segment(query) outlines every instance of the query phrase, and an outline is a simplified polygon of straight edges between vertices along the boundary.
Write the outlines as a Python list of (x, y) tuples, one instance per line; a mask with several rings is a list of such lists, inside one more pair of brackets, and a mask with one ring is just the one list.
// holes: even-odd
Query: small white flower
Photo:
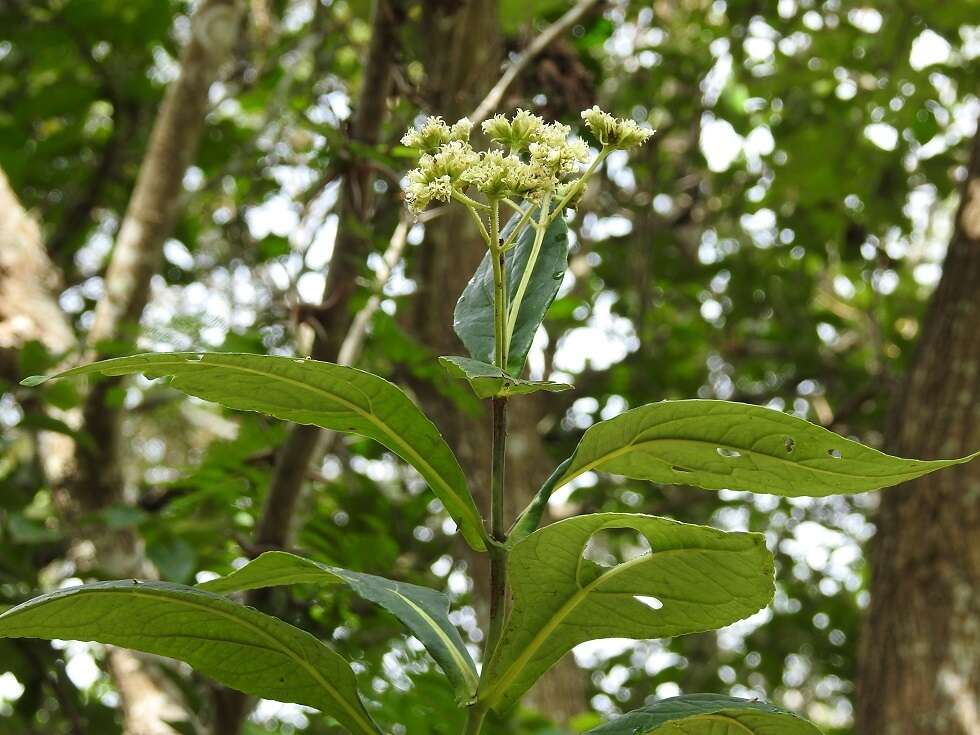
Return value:
[(463, 117), (456, 122), (450, 129), (449, 138), (452, 141), (458, 141), (465, 142), (469, 141), (470, 135), (472, 130), (473, 124), (467, 117)]
[(444, 144), (450, 141), (452, 133), (441, 116), (433, 116), (428, 118), (419, 126), (409, 129), (400, 141), (407, 147), (415, 148), (421, 151), (431, 153)]
[(517, 113), (510, 120), (501, 114), (496, 115), (483, 123), (482, 128), (485, 134), (491, 139), (515, 152), (526, 150), (529, 144), (535, 140), (537, 135), (545, 125), (543, 119), (523, 109), (518, 109)]

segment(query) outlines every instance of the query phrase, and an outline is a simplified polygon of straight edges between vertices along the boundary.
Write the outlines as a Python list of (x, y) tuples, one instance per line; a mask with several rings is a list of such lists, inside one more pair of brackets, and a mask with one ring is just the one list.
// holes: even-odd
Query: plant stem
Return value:
[(477, 735), (481, 732), (483, 723), (486, 715), (486, 709), (479, 704), (474, 704), (469, 709), (465, 728), (464, 735)]
[(491, 535), (501, 546), (490, 549), (490, 622), (485, 651), (485, 658), (489, 659), (500, 638), (506, 614), (507, 586), (506, 552), (502, 545), (506, 542), (505, 499), (504, 487), (505, 480), (507, 417), (507, 398), (493, 398), (491, 403), (492, 439), (491, 492), (490, 514), (491, 518)]
[(550, 195), (546, 195), (541, 203), (538, 222), (535, 226), (535, 238), (519, 284), (515, 292), (513, 303), (508, 306), (508, 318), (505, 333), (505, 341), (509, 342), (516, 324), (521, 304), (538, 258), (543, 240), (547, 230), (549, 220), (549, 213)]
[(504, 260), (504, 252), (501, 246), (499, 232), (499, 202), (493, 201), (490, 213), (490, 252), (494, 284), (495, 365), (506, 372), (508, 354), (505, 324), (508, 306), (506, 275)]
[[(491, 400), (491, 424), (492, 432), (490, 490), (490, 535), (497, 545), (489, 547), (490, 559), (490, 620), (484, 657), (488, 662), (501, 636), (506, 615), (507, 595), (506, 558), (505, 479), (507, 427), (507, 398), (498, 397)], [(499, 203), (494, 201), (490, 213), (491, 247), (494, 281), (495, 365), (502, 370), (506, 370), (507, 354), (506, 323), (508, 304), (504, 251), (499, 240)], [(484, 713), (471, 709), (467, 733), (479, 733)]]
[(562, 216), (567, 205), (578, 193), (586, 184), (588, 180), (609, 154), (611, 150), (604, 147), (583, 174), (575, 184), (559, 202), (550, 216), (547, 221), (548, 224), (558, 216)]

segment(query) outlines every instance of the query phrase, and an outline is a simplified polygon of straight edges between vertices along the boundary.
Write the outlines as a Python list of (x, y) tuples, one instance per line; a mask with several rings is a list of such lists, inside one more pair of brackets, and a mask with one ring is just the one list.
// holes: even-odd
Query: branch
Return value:
[[(183, 177), (192, 162), (204, 130), (211, 86), (236, 42), (241, 8), (240, 0), (205, 0), (192, 19), (191, 36), (182, 53), (180, 77), (168, 88), (155, 121), (139, 174), (118, 234), (105, 279), (105, 293), (96, 305), (93, 323), (87, 339), (92, 358), (106, 357), (105, 344), (131, 339), (149, 298), (151, 277), (159, 270), (163, 244), (170, 234), (179, 211)], [(83, 410), (85, 431), (101, 439), (95, 451), (78, 446), (75, 454), (76, 472), (71, 484), (71, 496), (85, 510), (91, 511), (110, 504), (120, 497), (122, 484), (117, 452), (119, 437), (120, 410), (107, 405), (106, 397), (118, 382), (110, 379), (96, 383), (88, 394)]]
[[(13, 357), (26, 341), (37, 340), (53, 353), (65, 353), (74, 346), (75, 339), (72, 327), (58, 303), (59, 273), (46, 254), (38, 224), (23, 207), (10, 186), (4, 172), (0, 169), (0, 353), (10, 353)], [(12, 373), (11, 379), (18, 377)]]
[(506, 91), (531, 61), (552, 43), (557, 38), (562, 35), (600, 1), (598, 0), (581, 0), (538, 35), (508, 66), (501, 77), (468, 118), (476, 125), (488, 118), (499, 106)]

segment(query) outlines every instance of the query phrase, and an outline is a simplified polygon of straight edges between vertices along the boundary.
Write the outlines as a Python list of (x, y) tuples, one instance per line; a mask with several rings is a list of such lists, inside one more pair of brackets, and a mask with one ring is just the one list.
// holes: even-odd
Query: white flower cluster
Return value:
[(594, 106), (590, 109), (581, 112), (581, 116), (586, 125), (602, 146), (617, 149), (628, 149), (644, 144), (656, 131), (640, 127), (634, 120), (618, 119), (603, 111), (598, 106)]
[[(473, 124), (465, 117), (449, 127), (440, 116), (430, 117), (417, 127), (410, 129), (402, 139), (404, 145), (417, 149), (422, 153), (418, 166), (407, 175), (406, 202), (411, 211), (422, 212), (432, 201), (447, 202), (453, 199), (468, 200), (467, 190), (474, 189), (490, 201), (518, 198), (537, 203), (555, 194), (573, 190), (573, 181), (583, 163), (589, 161), (589, 146), (581, 139), (570, 139), (570, 127), (559, 123), (546, 123), (542, 118), (524, 110), (519, 110), (510, 118), (499, 114), (482, 123), (482, 131), (496, 145), (479, 153), (468, 143)], [(644, 142), (653, 132), (639, 127), (633, 120), (618, 120), (596, 108), (582, 113), (583, 120), (605, 149), (633, 147)]]

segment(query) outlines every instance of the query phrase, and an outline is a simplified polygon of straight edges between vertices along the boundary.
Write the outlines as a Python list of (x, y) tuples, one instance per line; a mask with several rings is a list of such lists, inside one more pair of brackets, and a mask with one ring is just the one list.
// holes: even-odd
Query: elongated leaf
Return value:
[[(349, 367), (306, 359), (234, 353), (158, 353), (111, 359), (78, 367), (51, 377), (58, 378), (94, 373), (121, 375), (141, 372), (152, 378), (172, 375), (172, 386), (188, 394), (240, 410), (254, 411), (302, 424), (310, 424), (337, 431), (359, 434), (380, 442), (418, 470), (451, 515), (473, 549), (484, 550), (483, 527), (459, 463), (435, 426), (398, 387), (375, 375)], [(24, 384), (35, 385), (46, 379), (38, 377), (25, 380)]]
[(597, 728), (590, 730), (587, 735), (821, 735), (821, 731), (803, 718), (764, 702), (743, 699), (713, 694), (693, 694), (666, 699), (649, 706), (635, 710)]
[(715, 400), (680, 400), (645, 405), (590, 427), (585, 433), (556, 488), (592, 469), (655, 482), (693, 485), (708, 489), (733, 489), (788, 496), (820, 496), (868, 491), (890, 486), (978, 457), (980, 453), (959, 459), (924, 461), (894, 457), (850, 440), (804, 420), (759, 406)]
[(41, 596), (0, 614), (0, 638), (62, 639), (101, 642), (178, 659), (217, 681), (254, 696), (312, 706), (333, 717), (353, 733), (379, 733), (358, 696), (355, 677), (347, 662), (315, 637), (284, 622), (211, 593), (176, 584), (127, 580), (78, 586)]
[(226, 593), (266, 587), (302, 583), (333, 585), (345, 584), (358, 595), (381, 606), (397, 617), (423, 644), (450, 679), (460, 703), (469, 703), (475, 695), (478, 679), (476, 669), (457, 630), (449, 620), (449, 600), (444, 594), (429, 588), (328, 566), (287, 552), (266, 552), (229, 575), (197, 585), (201, 589), (217, 593)]
[[(660, 638), (719, 628), (756, 612), (771, 600), (773, 593), (773, 561), (760, 534), (730, 532), (644, 515), (609, 513), (570, 518), (538, 530), (513, 547), (508, 563), (513, 603), (502, 637), (491, 657), (481, 685), (480, 698), (496, 709), (507, 708), (565, 653), (581, 642), (607, 637)], [(602, 529), (635, 529), (650, 542), (651, 552), (608, 569), (582, 557), (589, 539)]]
[[(509, 348), (507, 372), (514, 376), (520, 376), (535, 333), (558, 292), (567, 266), (568, 252), (568, 232), (564, 221), (560, 215), (549, 226), (544, 238), (521, 305)], [(454, 312), (454, 329), (474, 359), (486, 363), (493, 363), (495, 346), (493, 300), (493, 275), (489, 251), (461, 295)], [(532, 250), (535, 230), (527, 225), (513, 247), (505, 255), (505, 267), (508, 292), (512, 297), (518, 286)], [(506, 238), (521, 218), (516, 213), (503, 229), (502, 238)]]
[(515, 378), (493, 365), (468, 358), (452, 356), (453, 357), (439, 357), (439, 362), (450, 376), (466, 380), (478, 398), (503, 397), (526, 394), (542, 391), (559, 392), (571, 389), (572, 385), (550, 381), (537, 381)]

